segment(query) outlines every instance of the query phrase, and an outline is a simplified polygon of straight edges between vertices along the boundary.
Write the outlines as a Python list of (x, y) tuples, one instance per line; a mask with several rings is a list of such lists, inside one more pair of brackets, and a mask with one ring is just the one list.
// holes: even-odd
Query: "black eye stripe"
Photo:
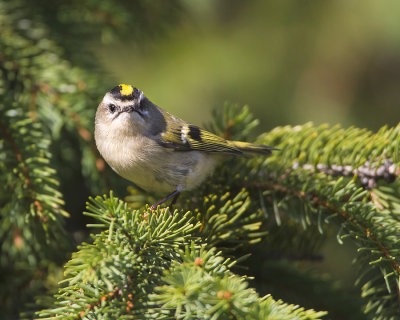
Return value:
[(109, 111), (112, 113), (114, 113), (116, 110), (116, 106), (114, 104), (110, 104), (108, 107)]

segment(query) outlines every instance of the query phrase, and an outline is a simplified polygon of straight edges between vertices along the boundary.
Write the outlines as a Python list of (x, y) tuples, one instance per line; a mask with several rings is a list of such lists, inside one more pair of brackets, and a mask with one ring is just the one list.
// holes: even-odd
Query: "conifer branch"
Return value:
[[(308, 125), (280, 127), (260, 136), (256, 142), (280, 148), (269, 157), (229, 159), (218, 169), (211, 180), (193, 192), (184, 193), (172, 216), (165, 210), (159, 210), (143, 219), (143, 212), (151, 197), (137, 193), (130, 198), (139, 210), (133, 210), (114, 196), (93, 199), (88, 205), (88, 215), (97, 221), (90, 226), (101, 229), (91, 244), (83, 243), (67, 264), (65, 278), (59, 293), (40, 317), (65, 319), (134, 317), (152, 319), (200, 318), (207, 317), (238, 319), (244, 318), (317, 319), (325, 314), (274, 300), (270, 295), (262, 298), (247, 285), (246, 278), (232, 273), (232, 267), (240, 261), (234, 256), (247, 255), (254, 244), (261, 243), (260, 256), (264, 258), (272, 247), (284, 256), (298, 239), (304, 240), (305, 254), (315, 252), (318, 229), (322, 233), (330, 221), (339, 227), (338, 240), (349, 237), (358, 245), (357, 265), (361, 268), (359, 281), (365, 302), (365, 312), (380, 320), (399, 318), (400, 292), (400, 250), (398, 246), (400, 203), (400, 154), (400, 126), (382, 129), (375, 133), (363, 129)], [(75, 4), (41, 4), (22, 0), (0, 1), (0, 71), (0, 189), (0, 268), (6, 281), (0, 294), (0, 301), (15, 319), (26, 301), (40, 300), (38, 293), (48, 289), (46, 276), (54, 266), (62, 262), (69, 250), (62, 217), (66, 214), (61, 189), (73, 194), (75, 185), (59, 187), (59, 179), (71, 165), (92, 194), (97, 194), (102, 187), (112, 185), (103, 162), (99, 157), (91, 134), (95, 107), (106, 90), (99, 73), (87, 70), (91, 64), (82, 61), (78, 43), (82, 36), (97, 34), (109, 39), (124, 31), (151, 29), (157, 33), (162, 24), (155, 26), (155, 20), (151, 4), (132, 2), (135, 11), (152, 17), (150, 25), (127, 13), (125, 3), (106, 0), (104, 7), (94, 9), (92, 2), (83, 2), (77, 12)], [(207, 128), (228, 139), (254, 141), (249, 134), (258, 123), (246, 107), (240, 108), (227, 105), (214, 111), (214, 121)], [(54, 25), (47, 25), (46, 14), (63, 12), (66, 7), (78, 14), (65, 15), (63, 22), (53, 19)], [(174, 20), (179, 1), (163, 6), (169, 20)], [(70, 143), (65, 154), (59, 144), (63, 142)], [(156, 10), (158, 17), (163, 17), (163, 10)], [(272, 234), (279, 229), (280, 237)]]
[[(387, 319), (398, 312), (398, 295), (400, 268), (400, 251), (396, 245), (398, 220), (396, 216), (399, 211), (399, 198), (397, 193), (399, 160), (397, 148), (400, 138), (400, 127), (388, 129), (384, 128), (375, 134), (355, 128), (343, 129), (338, 126), (330, 128), (326, 126), (314, 127), (309, 123), (303, 126), (276, 128), (268, 136), (263, 134), (260, 143), (276, 145), (283, 152), (275, 152), (266, 162), (257, 164), (263, 177), (268, 177), (266, 182), (255, 177), (249, 184), (252, 188), (261, 188), (268, 201), (275, 203), (280, 199), (280, 204), (271, 206), (276, 216), (280, 216), (279, 207), (286, 213), (290, 202), (298, 199), (305, 204), (307, 218), (319, 222), (322, 213), (326, 220), (336, 216), (342, 219), (337, 221), (340, 227), (340, 237), (352, 237), (359, 247), (359, 263), (363, 263), (370, 273), (380, 269), (382, 273), (381, 278), (374, 276), (373, 280), (364, 280), (363, 294), (368, 300), (365, 311), (378, 312), (380, 317)], [(362, 255), (363, 250), (370, 252), (370, 256)], [(368, 290), (372, 285), (376, 290)], [(381, 290), (376, 288), (383, 285)]]
[[(0, 131), (1, 135), (5, 138), (10, 145), (12, 150), (14, 153), (17, 160), (21, 165), (21, 171), (25, 179), (25, 183), (30, 191), (30, 198), (32, 199), (33, 203), (40, 213), (43, 211), (43, 207), (36, 197), (36, 193), (32, 184), (29, 172), (21, 152), (18, 147), (16, 143), (3, 124), (0, 121)], [(47, 218), (39, 214), (39, 216), (46, 224)]]
[[(350, 177), (357, 176), (360, 180), (363, 186), (370, 189), (377, 187), (379, 181), (383, 180), (389, 183), (393, 182), (400, 174), (400, 171), (395, 165), (390, 158), (385, 160), (382, 160), (378, 167), (371, 167), (370, 161), (367, 161), (359, 167), (354, 168), (350, 165), (345, 166), (333, 164), (329, 167), (323, 164), (319, 164), (316, 166), (310, 164), (306, 164), (302, 165), (302, 169), (313, 170), (324, 173), (328, 175), (337, 176)], [(296, 161), (291, 168), (293, 169), (297, 169), (299, 165)]]
[[(328, 209), (332, 214), (339, 213), (346, 222), (347, 220), (364, 230), (366, 237), (371, 239), (392, 265), (400, 276), (400, 267), (396, 260), (395, 256), (390, 253), (388, 249), (377, 240), (373, 232), (360, 221), (353, 216), (351, 216), (343, 210), (338, 208), (333, 204), (328, 201), (321, 200), (317, 195), (307, 194), (306, 192), (287, 188), (287, 187), (275, 184), (261, 183), (255, 183), (247, 185), (247, 187), (252, 188), (260, 188), (266, 190), (272, 190), (291, 195), (301, 198), (306, 201), (311, 201), (314, 205), (318, 207), (322, 207)], [(348, 199), (352, 196), (350, 195), (343, 195), (343, 199)]]
[(125, 203), (116, 198), (111, 193), (110, 198), (105, 197), (93, 199), (88, 204), (88, 214), (101, 223), (92, 225), (106, 230), (94, 236), (94, 244), (83, 244), (66, 267), (66, 278), (64, 285), (52, 307), (39, 313), (42, 319), (68, 319), (93, 318), (97, 315), (119, 317), (138, 315), (145, 319), (175, 319), (184, 316), (189, 319), (207, 319), (211, 316), (232, 319), (241, 319), (245, 316), (256, 320), (265, 315), (278, 315), (284, 319), (319, 319), (324, 313), (284, 304), (269, 297), (260, 299), (253, 289), (248, 289), (244, 279), (228, 271), (236, 262), (222, 257), (221, 252), (217, 252), (215, 248), (206, 249), (207, 245), (199, 245), (199, 238), (193, 235), (200, 225), (189, 212), (185, 214), (176, 212), (172, 215), (166, 210), (148, 211), (147, 219), (143, 219), (143, 211), (129, 209)]
[[(318, 319), (325, 315), (325, 312), (316, 312), (312, 310), (305, 310), (297, 306), (284, 304), (280, 301), (274, 301), (270, 295), (260, 299), (254, 290), (248, 288), (244, 278), (239, 277), (230, 272), (227, 261), (223, 262), (221, 255), (213, 249), (206, 251), (204, 247), (199, 250), (186, 248), (185, 253), (182, 253), (183, 261), (173, 263), (170, 269), (164, 275), (165, 284), (156, 288), (156, 294), (152, 294), (152, 300), (162, 305), (162, 309), (171, 309), (171, 318), (182, 319), (210, 319), (214, 318), (227, 319), (272, 319), (276, 316), (282, 319)], [(225, 264), (225, 268), (219, 269)]]
[[(365, 283), (362, 289), (367, 301), (365, 310), (372, 313), (377, 310), (382, 319), (388, 319), (398, 311), (399, 271), (400, 251), (396, 245), (398, 219), (395, 215), (400, 212), (400, 202), (397, 192), (399, 159), (396, 145), (400, 142), (400, 127), (390, 129), (384, 128), (375, 134), (355, 128), (343, 129), (338, 126), (331, 128), (325, 126), (315, 127), (310, 124), (302, 126), (277, 128), (259, 138), (258, 143), (275, 146), (282, 151), (276, 151), (267, 159), (262, 158), (242, 159), (228, 161), (217, 170), (218, 174), (213, 177), (213, 184), (196, 190), (196, 195), (186, 195), (190, 201), (181, 201), (181, 206), (202, 212), (202, 231), (206, 229), (207, 241), (217, 245), (210, 236), (213, 228), (218, 228), (218, 220), (224, 216), (225, 208), (224, 202), (235, 208), (241, 204), (234, 196), (222, 196), (220, 204), (214, 203), (209, 214), (207, 207), (214, 195), (235, 192), (242, 189), (249, 195), (249, 202), (240, 211), (237, 207), (234, 212), (242, 212), (238, 222), (242, 229), (245, 220), (252, 216), (260, 233), (260, 240), (267, 235), (269, 223), (267, 219), (271, 211), (279, 227), (285, 228), (284, 218), (293, 219), (306, 228), (312, 224), (318, 226), (318, 230), (323, 233), (322, 223), (330, 221), (334, 218), (339, 227), (338, 240), (350, 236), (359, 246), (358, 265), (364, 265), (368, 273), (382, 272), (381, 277), (374, 275), (372, 281), (363, 275)], [(226, 106), (209, 128), (222, 135), (227, 133), (223, 129), (228, 126), (229, 135), (239, 140), (247, 138), (241, 135), (246, 131), (243, 126), (247, 125), (251, 127), (254, 123), (247, 109), (231, 108)], [(228, 239), (229, 247), (234, 246), (230, 235), (225, 238), (223, 229), (216, 239)], [(297, 209), (299, 206), (304, 208), (299, 216)], [(362, 255), (365, 249), (371, 255)], [(280, 247), (281, 243), (275, 243), (274, 247)], [(239, 236), (238, 230), (231, 233)], [(202, 208), (201, 203), (207, 204)]]

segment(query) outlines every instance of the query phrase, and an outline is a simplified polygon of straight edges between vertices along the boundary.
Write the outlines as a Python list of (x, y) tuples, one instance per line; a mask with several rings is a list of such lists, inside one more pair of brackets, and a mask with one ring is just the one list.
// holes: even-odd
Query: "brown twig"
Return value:
[[(102, 296), (96, 301), (92, 303), (87, 305), (84, 310), (80, 311), (80, 312), (77, 317), (77, 319), (81, 319), (85, 316), (87, 312), (93, 309), (97, 306), (101, 304), (102, 301), (105, 301), (110, 300), (122, 295), (122, 291), (119, 287), (115, 287), (113, 291), (106, 293)], [(133, 297), (130, 293), (127, 298), (129, 298), (127, 302), (127, 311), (129, 311), (133, 308), (133, 304), (131, 300), (133, 299)]]

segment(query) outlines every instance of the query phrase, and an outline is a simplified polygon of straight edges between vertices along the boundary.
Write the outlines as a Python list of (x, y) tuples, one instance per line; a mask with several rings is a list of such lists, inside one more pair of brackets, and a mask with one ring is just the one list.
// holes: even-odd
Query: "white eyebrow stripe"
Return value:
[(107, 93), (104, 97), (102, 102), (105, 104), (114, 104), (118, 106), (123, 107), (127, 106), (132, 105), (133, 101), (132, 100), (120, 101), (122, 100), (117, 100), (112, 97), (110, 93)]
[(108, 93), (104, 96), (102, 103), (103, 102), (105, 104), (116, 104), (115, 100), (111, 97), (110, 97)]

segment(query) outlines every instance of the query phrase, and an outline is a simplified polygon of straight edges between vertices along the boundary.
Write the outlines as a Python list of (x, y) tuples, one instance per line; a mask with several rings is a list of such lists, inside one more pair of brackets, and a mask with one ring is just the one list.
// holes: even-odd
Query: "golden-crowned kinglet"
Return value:
[(182, 120), (155, 105), (139, 90), (130, 85), (121, 84), (106, 94), (97, 109), (95, 123), (95, 137), (97, 148), (108, 164), (120, 175), (147, 191), (171, 193), (151, 208), (154, 209), (161, 203), (185, 190), (193, 189), (212, 173), (215, 166), (223, 156), (228, 154), (239, 155), (247, 153), (269, 154), (274, 148), (263, 145), (257, 145), (245, 142), (229, 141)]

